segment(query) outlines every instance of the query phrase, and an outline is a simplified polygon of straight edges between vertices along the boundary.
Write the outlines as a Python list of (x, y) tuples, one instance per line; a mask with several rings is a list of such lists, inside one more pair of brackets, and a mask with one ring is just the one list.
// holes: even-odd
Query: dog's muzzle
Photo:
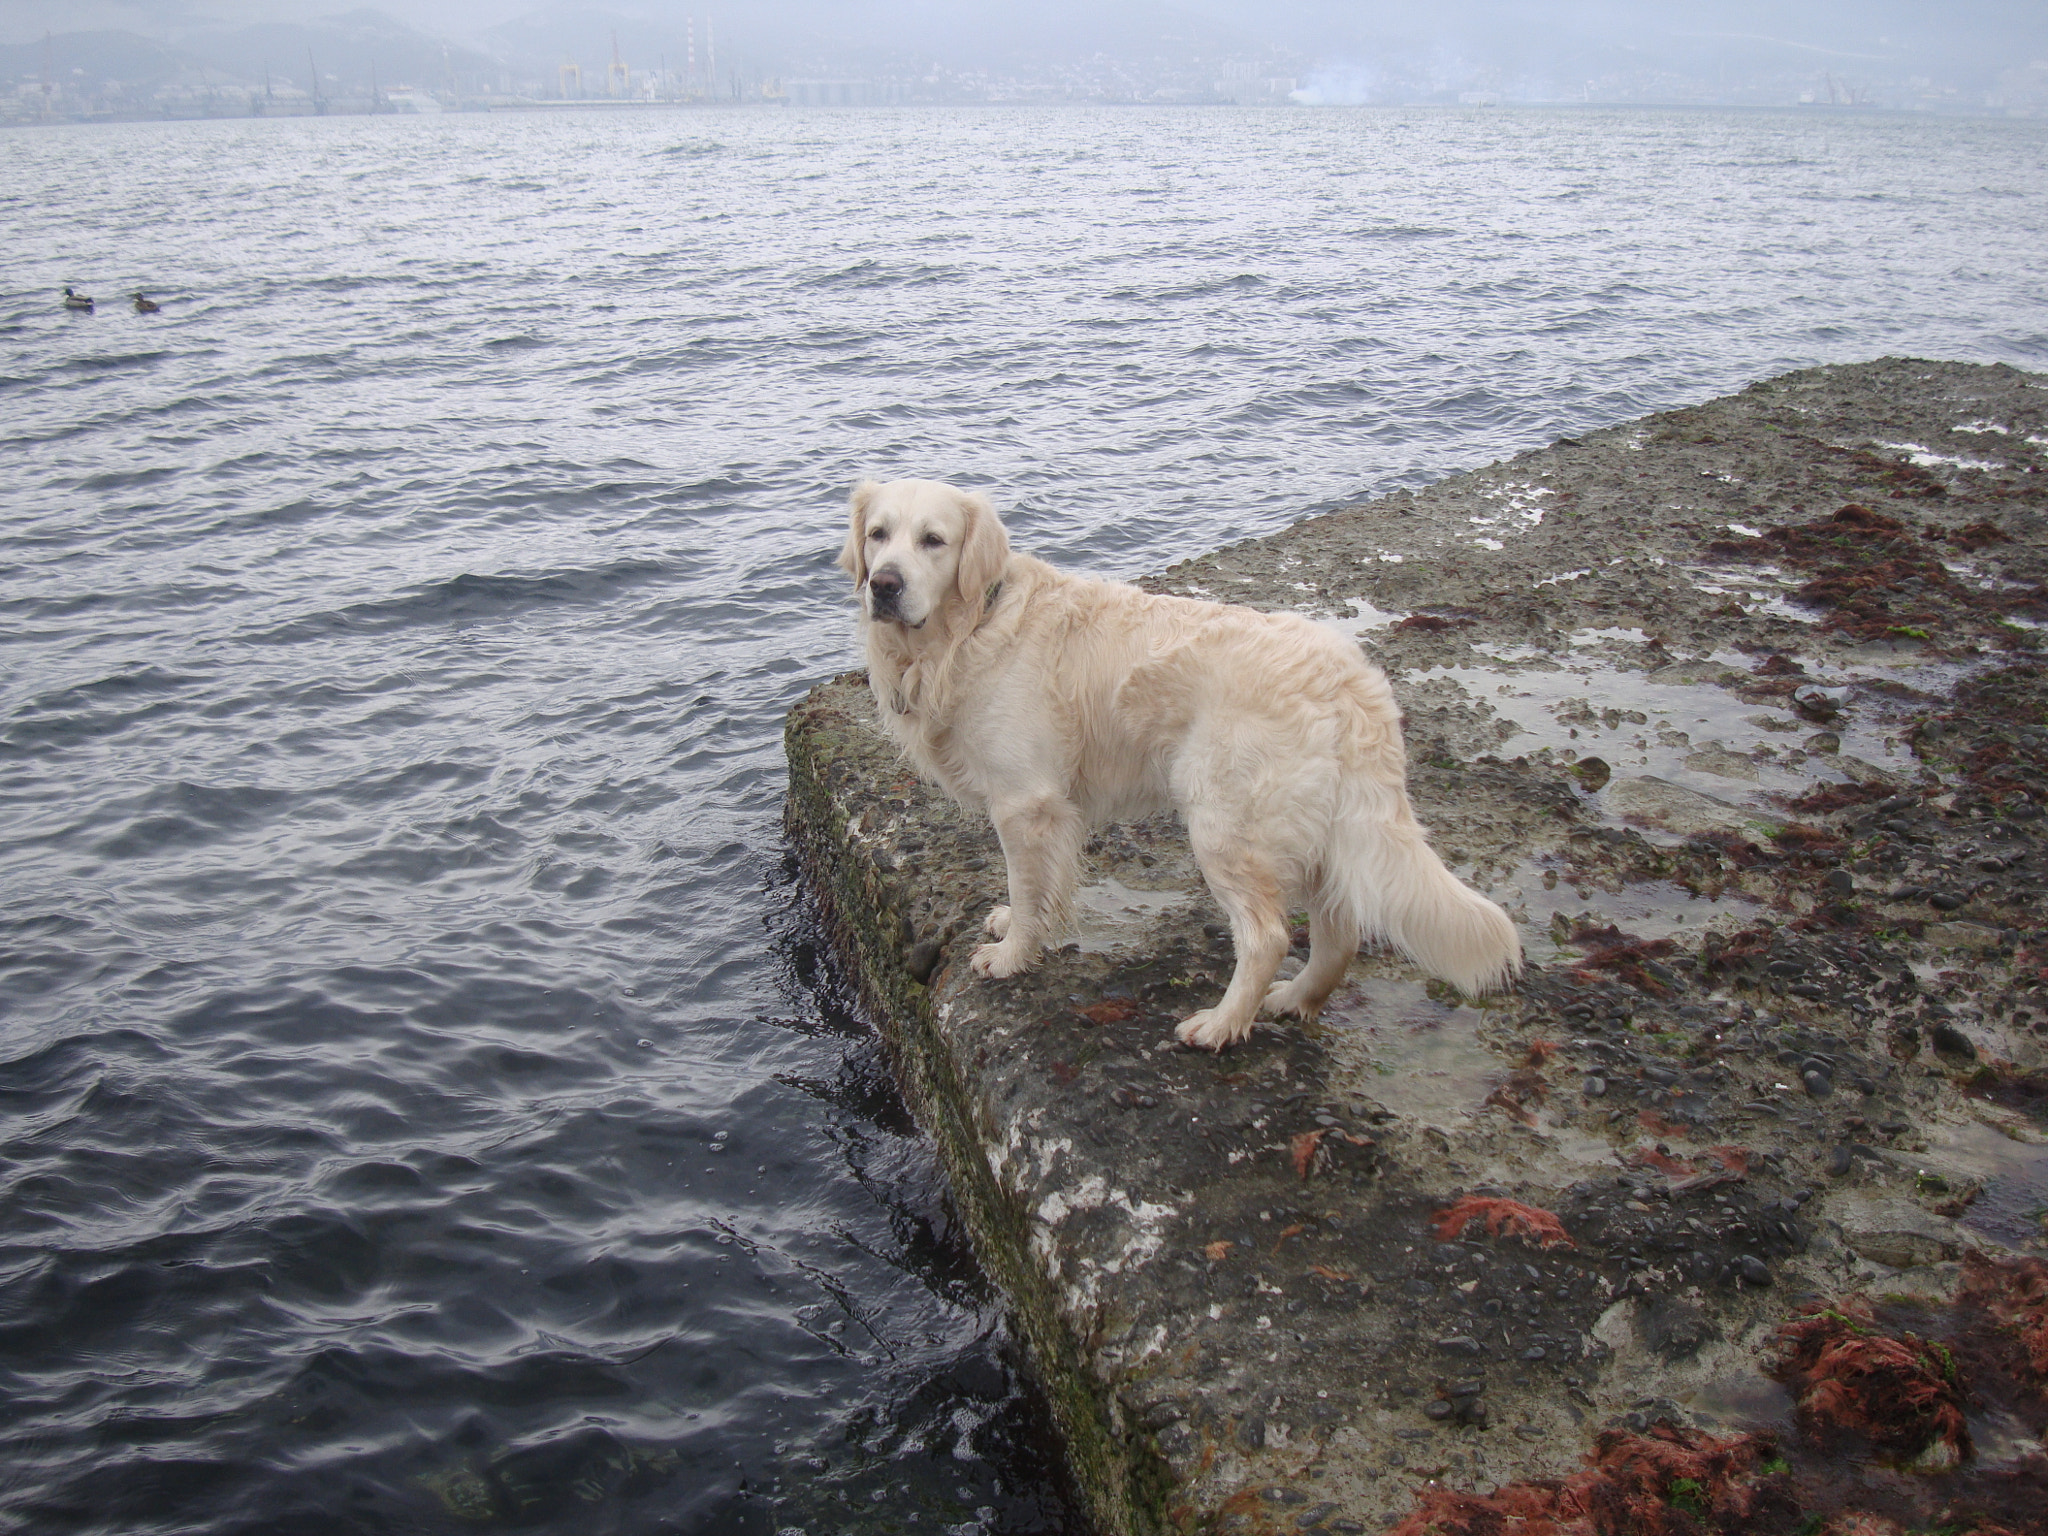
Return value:
[(892, 570), (884, 569), (871, 574), (868, 585), (870, 616), (875, 619), (902, 620), (901, 603), (905, 585), (900, 574)]

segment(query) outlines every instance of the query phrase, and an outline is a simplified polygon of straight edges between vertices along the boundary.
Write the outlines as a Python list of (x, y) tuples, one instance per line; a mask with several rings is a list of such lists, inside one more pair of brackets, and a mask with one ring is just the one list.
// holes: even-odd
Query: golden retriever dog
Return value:
[[(970, 966), (981, 977), (1003, 978), (1033, 966), (1042, 948), (1068, 936), (1082, 850), (1090, 826), (1177, 808), (1199, 865), (1232, 927), (1236, 969), (1221, 1000), (1178, 1024), (1181, 1042), (1219, 1051), (1249, 1035), (1260, 1012), (1314, 1019), (1365, 939), (1383, 941), (1470, 995), (1505, 986), (1522, 966), (1517, 933), (1503, 909), (1457, 881), (1429, 846), (1407, 800), (1400, 718), (1387, 681), (1353, 642), (1302, 617), (1138, 591), (1127, 585), (1075, 577), (1013, 550), (988, 498), (929, 480), (856, 485), (840, 565), (855, 579), (871, 686), (886, 727), (918, 770), (959, 802), (990, 814), (1007, 863), (1009, 904), (993, 909)], [(1289, 946), (1288, 913), (1304, 904), (1310, 916), (1311, 954), (1298, 976), (1275, 983)]]

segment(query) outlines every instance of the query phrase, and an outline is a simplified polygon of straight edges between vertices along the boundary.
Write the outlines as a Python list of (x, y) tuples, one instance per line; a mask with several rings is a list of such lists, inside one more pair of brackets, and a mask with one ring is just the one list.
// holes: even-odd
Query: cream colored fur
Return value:
[[(1174, 807), (1182, 814), (1196, 858), (1232, 926), (1237, 968), (1221, 1000), (1178, 1025), (1182, 1042), (1219, 1050), (1248, 1036), (1259, 1012), (1314, 1019), (1364, 938), (1385, 941), (1469, 994), (1506, 986), (1522, 965), (1516, 932), (1502, 909), (1455, 879), (1429, 847), (1407, 800), (1399, 715), (1386, 679), (1350, 641), (1303, 618), (1168, 596), (1065, 574), (1012, 550), (988, 498), (931, 481), (858, 484), (840, 563), (857, 582), (869, 674), (885, 725), (917, 768), (958, 801), (990, 813), (1008, 864), (1009, 905), (995, 908), (970, 965), (982, 977), (1003, 978), (1034, 965), (1042, 946), (1066, 938), (1087, 828)], [(1287, 912), (1304, 904), (1310, 913), (1311, 956), (1297, 977), (1275, 984), (1288, 944)]]

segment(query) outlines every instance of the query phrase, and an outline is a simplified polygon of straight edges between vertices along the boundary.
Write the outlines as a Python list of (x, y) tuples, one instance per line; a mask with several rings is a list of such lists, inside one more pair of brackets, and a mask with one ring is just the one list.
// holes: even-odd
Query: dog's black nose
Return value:
[(874, 609), (877, 613), (894, 609), (901, 597), (904, 585), (901, 575), (893, 570), (884, 568), (875, 572), (870, 576), (869, 585)]

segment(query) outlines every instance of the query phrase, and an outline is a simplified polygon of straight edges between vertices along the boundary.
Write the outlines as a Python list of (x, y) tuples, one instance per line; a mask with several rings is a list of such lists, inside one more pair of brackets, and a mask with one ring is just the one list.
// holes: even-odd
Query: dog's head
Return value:
[(852, 491), (848, 532), (838, 563), (856, 580), (863, 613), (871, 621), (921, 630), (935, 615), (966, 614), (970, 623), (978, 620), (990, 586), (1001, 578), (1010, 553), (1006, 533), (988, 497), (934, 481), (902, 480), (885, 484), (865, 479)]

